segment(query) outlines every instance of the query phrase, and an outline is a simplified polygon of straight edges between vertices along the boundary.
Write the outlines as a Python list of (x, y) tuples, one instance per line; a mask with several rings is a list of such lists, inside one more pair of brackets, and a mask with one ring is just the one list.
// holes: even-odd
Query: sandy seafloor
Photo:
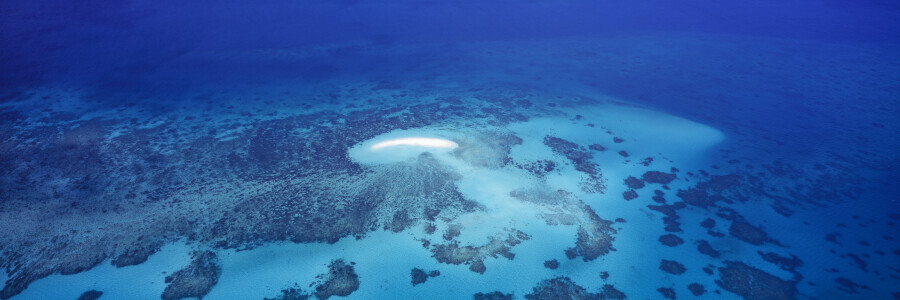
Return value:
[[(898, 102), (900, 65), (892, 50), (878, 45), (846, 45), (773, 39), (735, 39), (727, 36), (670, 34), (665, 37), (628, 37), (548, 41), (374, 46), (338, 45), (264, 52), (192, 53), (168, 63), (175, 66), (199, 60), (291, 61), (335, 49), (398, 56), (447, 50), (416, 65), (399, 65), (389, 72), (358, 72), (318, 81), (291, 80), (225, 88), (213, 86), (130, 101), (109, 101), (105, 95), (77, 87), (50, 86), (6, 93), (2, 102), (3, 201), (0, 216), (3, 279), (8, 290), (26, 274), (41, 274), (10, 299), (75, 299), (90, 289), (103, 292), (101, 299), (159, 299), (167, 288), (166, 277), (190, 265), (193, 251), (208, 250), (215, 254), (215, 283), (203, 299), (257, 299), (278, 297), (290, 287), (311, 295), (326, 282), (330, 262), (340, 259), (352, 265), (359, 284), (345, 297), (353, 299), (464, 299), (495, 291), (521, 299), (541, 291), (541, 281), (563, 278), (598, 297), (616, 298), (609, 285), (631, 299), (661, 299), (659, 288), (671, 288), (680, 299), (891, 299), (900, 293), (900, 250), (896, 188), (886, 183), (897, 175)], [(365, 215), (364, 226), (322, 235), (313, 233), (343, 220), (303, 221), (360, 204), (331, 194), (364, 197), (368, 192), (388, 195)], [(515, 235), (516, 230), (528, 235), (499, 252), (479, 254), (458, 264), (438, 262), (436, 244), (480, 247)], [(569, 259), (566, 251), (576, 245), (579, 228), (596, 225), (613, 229), (613, 234), (597, 236), (612, 246), (594, 259), (581, 254)], [(438, 137), (459, 143), (459, 150), (406, 146), (369, 151), (371, 143), (399, 137)], [(364, 171), (347, 175), (340, 170), (300, 170), (323, 156), (346, 158)], [(572, 203), (526, 202), (510, 193), (523, 190), (529, 193), (566, 191)], [(476, 203), (474, 210), (440, 202), (445, 193), (431, 194), (434, 184), (455, 189), (461, 198)], [(650, 170), (675, 175), (668, 184), (647, 182), (640, 189), (626, 186), (627, 177), (640, 178)], [(141, 247), (149, 248), (145, 261), (119, 267), (110, 262)], [(340, 129), (355, 121), (382, 126), (351, 137)], [(413, 268), (441, 273), (415, 285), (410, 280)], [(230, 235), (216, 229), (236, 231), (285, 231), (285, 235)], [(662, 260), (676, 261), (686, 269), (681, 275), (660, 269)], [(294, 146), (328, 142), (340, 139), (333, 147), (289, 151)], [(529, 172), (529, 163), (553, 161), (552, 170)], [(421, 214), (430, 205), (445, 205), (433, 221)], [(315, 211), (331, 198), (348, 202), (335, 209)], [(684, 241), (676, 246), (663, 245), (659, 239), (670, 233)], [(719, 252), (716, 258), (697, 250), (702, 240)], [(667, 206), (677, 215), (674, 228), (664, 217)], [(823, 57), (789, 55), (813, 48)], [(556, 292), (573, 294), (581, 288), (562, 285)], [(394, 221), (401, 207), (412, 220)], [(687, 289), (692, 282), (704, 286), (703, 294)], [(583, 203), (606, 223), (595, 220), (578, 203)], [(787, 76), (800, 68), (810, 69), (803, 77)], [(241, 219), (240, 214), (260, 214), (269, 218)], [(311, 231), (292, 231), (289, 226), (313, 226)], [(731, 106), (716, 105), (719, 99), (736, 99)], [(738, 62), (730, 58), (738, 48), (745, 57)], [(765, 260), (762, 253), (772, 253), (781, 263)], [(546, 268), (544, 262), (556, 259), (559, 268)], [(483, 261), (483, 274), (469, 268)], [(553, 144), (548, 136), (575, 144)], [(311, 191), (278, 192), (308, 186)], [(624, 194), (633, 189), (637, 196), (629, 201)]]

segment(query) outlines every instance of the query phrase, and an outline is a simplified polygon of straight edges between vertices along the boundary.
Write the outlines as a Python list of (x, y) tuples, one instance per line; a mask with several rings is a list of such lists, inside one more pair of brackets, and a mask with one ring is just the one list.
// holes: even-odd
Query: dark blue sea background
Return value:
[[(876, 149), (894, 145), (893, 130), (870, 125), (896, 122), (898, 44), (900, 37), (900, 4), (890, 1), (762, 1), (740, 2), (687, 1), (259, 1), (93, 1), (3, 1), (0, 40), (0, 82), (7, 91), (43, 85), (76, 86), (96, 95), (96, 100), (113, 104), (142, 97), (167, 98), (204, 87), (239, 89), (243, 86), (283, 82), (315, 84), (344, 76), (380, 77), (396, 81), (426, 73), (451, 73), (461, 77), (504, 69), (506, 57), (470, 57), (457, 44), (466, 42), (519, 41), (550, 45), (568, 38), (624, 39), (606, 49), (609, 57), (586, 59), (595, 53), (574, 49), (536, 62), (527, 70), (550, 79), (563, 77), (584, 82), (611, 95), (703, 121), (761, 129), (773, 139), (792, 140), (792, 147), (843, 148), (864, 140)], [(337, 44), (350, 41), (355, 43), (296, 59), (280, 57), (208, 57), (209, 53), (288, 49)], [(868, 134), (851, 140), (835, 141), (833, 127), (865, 128)], [(392, 53), (386, 46), (428, 44), (408, 52)], [(678, 42), (681, 37), (693, 34), (703, 35), (704, 43)], [(841, 108), (856, 104), (867, 111), (856, 113)], [(797, 143), (797, 135), (816, 137)], [(576, 61), (562, 67), (558, 60)]]
[[(94, 191), (119, 190), (118, 174), (94, 169), (39, 173), (49, 163), (25, 165), (24, 161), (88, 160), (90, 155), (62, 156), (43, 128), (59, 128), (59, 132), (106, 111), (118, 111), (137, 128), (172, 115), (185, 120), (240, 120), (228, 129), (247, 127), (301, 107), (314, 115), (336, 107), (365, 106), (366, 92), (352, 89), (355, 99), (345, 98), (348, 83), (371, 82), (383, 106), (410, 107), (412, 98), (487, 90), (542, 94), (528, 99), (537, 107), (558, 100), (548, 94), (599, 94), (702, 124), (723, 132), (723, 142), (712, 148), (698, 148), (704, 160), (682, 168), (677, 181), (686, 184), (665, 192), (671, 204), (678, 190), (704, 179), (691, 179), (686, 173), (730, 174), (734, 168), (760, 188), (732, 206), (785, 247), (766, 242), (785, 258), (793, 254), (805, 263), (793, 268), (789, 260), (775, 263), (765, 270), (788, 270), (778, 276), (793, 283), (799, 292), (783, 298), (848, 299), (900, 299), (900, 122), (900, 2), (889, 0), (624, 1), (620, 0), (434, 1), (428, 0), (256, 1), (86, 0), (82, 1), (8, 0), (0, 2), (0, 145), (1, 211), (9, 213), (44, 200), (28, 187), (55, 183), (57, 178), (82, 178), (80, 187), (63, 187), (57, 198), (67, 199), (59, 210), (36, 217), (21, 212), (28, 222), (7, 219), (4, 224), (29, 224), (55, 218), (66, 206), (91, 208), (70, 218), (118, 218), (93, 213), (116, 205), (91, 203)], [(20, 242), (3, 244), (7, 286), (30, 264), (18, 261), (15, 254), (27, 244), (28, 227), (13, 233)], [(661, 275), (642, 273), (613, 284), (628, 294), (636, 285), (646, 285), (647, 294), (631, 292), (629, 298), (663, 298), (668, 290), (656, 291)], [(767, 298), (737, 287), (714, 283), (720, 272), (712, 277), (699, 273), (688, 275), (707, 280), (705, 297)], [(726, 252), (727, 259), (710, 258), (710, 266), (731, 266), (724, 261), (744, 261), (760, 269), (763, 262), (755, 250)], [(51, 269), (36, 276), (25, 292), (52, 289), (52, 284), (38, 285), (49, 274), (62, 278), (88, 269)], [(389, 296), (391, 289), (380, 295), (367, 292), (364, 285), (378, 283), (377, 275), (366, 274), (362, 263), (359, 298)], [(130, 158), (165, 164), (167, 159), (134, 150), (166, 143), (136, 143)], [(628, 219), (618, 236), (642, 234), (626, 227), (642, 221), (661, 228), (659, 219)], [(694, 253), (695, 239), (715, 239), (700, 231), (683, 235), (686, 251)], [(442, 269), (445, 275), (426, 284), (454, 285), (453, 272)], [(210, 298), (227, 298), (219, 288), (229, 275), (228, 265)], [(337, 144), (330, 155), (344, 157), (352, 144)], [(388, 126), (358, 137), (358, 143), (393, 129)], [(680, 281), (672, 283), (681, 299), (692, 296)], [(727, 224), (744, 218), (720, 218), (718, 230), (729, 234)], [(104, 159), (89, 165), (105, 165), (115, 153), (101, 147)], [(596, 267), (596, 272), (627, 273), (628, 268)], [(172, 132), (207, 130), (202, 123), (193, 127), (174, 127)], [(183, 234), (189, 245), (203, 244), (204, 238)], [(528, 281), (522, 291), (506, 291), (521, 297), (537, 283)], [(650, 203), (654, 187), (637, 192)], [(620, 190), (603, 196), (623, 203)], [(100, 260), (114, 259), (118, 250), (107, 250)], [(720, 201), (707, 215), (723, 215)], [(217, 166), (195, 166), (212, 170), (204, 177), (216, 177)], [(178, 174), (184, 183), (201, 175)], [(279, 164), (280, 151), (265, 157)], [(702, 265), (687, 265), (688, 272), (699, 272)], [(184, 157), (180, 166), (201, 162)], [(616, 218), (593, 207), (605, 220)], [(619, 253), (631, 248), (613, 242)], [(551, 276), (567, 276), (564, 266)], [(623, 176), (606, 183), (621, 186)], [(99, 134), (111, 138), (122, 133), (107, 132)], [(437, 292), (418, 296), (439, 299)], [(172, 137), (171, 143), (189, 143), (177, 137)], [(86, 138), (80, 142), (105, 144)], [(224, 129), (208, 135), (221, 137)]]

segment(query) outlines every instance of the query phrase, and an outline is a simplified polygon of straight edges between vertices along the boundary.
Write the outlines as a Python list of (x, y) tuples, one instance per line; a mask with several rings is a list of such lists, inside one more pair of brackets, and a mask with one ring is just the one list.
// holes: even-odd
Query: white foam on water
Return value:
[(401, 138), (393, 139), (377, 143), (371, 146), (369, 150), (375, 151), (390, 147), (405, 146), (409, 146), (433, 148), (447, 148), (452, 149), (458, 147), (457, 143), (445, 139), (416, 137), (409, 137), (407, 138)]

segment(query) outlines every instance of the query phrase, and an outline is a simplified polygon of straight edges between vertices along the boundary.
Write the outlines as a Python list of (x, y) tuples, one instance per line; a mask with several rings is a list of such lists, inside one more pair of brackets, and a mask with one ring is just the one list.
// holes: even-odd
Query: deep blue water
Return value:
[[(611, 269), (595, 263), (557, 269), (543, 279), (567, 276), (597, 294), (601, 285), (579, 281), (583, 270), (611, 272), (615, 287), (634, 298), (667, 296), (654, 283), (671, 277), (679, 298), (702, 297), (856, 299), (900, 298), (900, 187), (900, 29), (900, 1), (757, 1), (282, 1), (29, 1), (11, 0), (0, 3), (0, 212), (10, 230), (0, 244), (0, 265), (6, 269), (4, 300), (50, 274), (77, 274), (125, 254), (145, 259), (171, 243), (185, 242), (191, 250), (209, 249), (223, 258), (234, 248), (250, 249), (277, 242), (324, 243), (388, 230), (363, 230), (328, 218), (359, 213), (359, 223), (384, 221), (377, 204), (346, 211), (318, 211), (308, 227), (321, 232), (336, 227), (334, 236), (304, 235), (278, 226), (254, 228), (244, 235), (228, 235), (215, 230), (236, 219), (253, 224), (290, 223), (278, 213), (317, 205), (283, 199), (344, 197), (356, 177), (381, 172), (349, 158), (352, 147), (398, 130), (509, 130), (520, 137), (494, 136), (459, 146), (488, 143), (475, 157), (502, 148), (511, 156), (497, 169), (524, 169), (524, 160), (547, 154), (571, 163), (580, 176), (558, 175), (571, 181), (591, 175), (590, 161), (612, 172), (604, 175), (609, 193), (574, 194), (604, 219), (611, 220), (635, 207), (610, 208), (601, 203), (647, 201), (637, 208), (647, 212), (655, 189), (638, 189), (639, 199), (622, 201), (622, 179), (646, 172), (624, 153), (626, 169), (604, 165), (606, 157), (580, 155), (609, 125), (628, 142), (645, 128), (666, 127), (689, 143), (697, 127), (677, 127), (661, 119), (621, 125), (615, 116), (585, 113), (585, 120), (566, 109), (582, 104), (587, 112), (605, 97), (689, 120), (722, 133), (716, 144), (666, 148), (658, 143), (642, 144), (663, 168), (679, 178), (664, 189), (670, 202), (689, 204), (684, 228), (677, 231), (687, 242), (677, 248), (695, 254), (695, 242), (709, 239), (726, 254), (708, 259), (716, 274), (659, 275), (656, 266)], [(519, 124), (542, 118), (560, 118), (555, 124), (588, 122), (598, 133), (586, 133), (563, 126), (549, 130), (574, 144), (545, 142), (546, 151), (534, 150)], [(767, 294), (731, 284), (730, 270), (765, 283), (769, 278), (731, 265), (738, 261), (777, 276), (791, 293)], [(663, 228), (659, 209), (649, 208), (650, 220), (629, 219), (617, 235), (648, 236), (655, 247), (657, 234), (633, 223), (653, 222), (656, 230)], [(361, 265), (358, 298), (415, 296), (386, 286), (379, 294), (365, 289), (378, 281)], [(251, 203), (291, 202), (277, 207), (242, 203), (260, 187), (304, 187)], [(518, 289), (500, 292), (546, 298), (535, 281), (508, 279)], [(401, 229), (442, 222), (410, 213), (408, 224), (395, 214), (389, 222)], [(230, 262), (223, 262), (225, 275), (211, 286), (213, 298), (227, 298)], [(757, 243), (738, 227), (745, 219), (774, 239)], [(695, 225), (707, 217), (718, 221), (724, 236), (709, 236)], [(682, 192), (708, 188), (712, 205), (700, 205)], [(691, 295), (682, 280), (689, 276), (706, 285), (706, 296)], [(798, 266), (768, 260), (762, 254), (769, 251), (804, 261)], [(447, 269), (440, 285), (464, 284), (470, 279)], [(417, 295), (424, 298), (456, 298), (460, 296), (437, 288)], [(316, 185), (322, 175), (348, 188)], [(203, 193), (219, 195), (219, 204), (200, 201)], [(730, 173), (740, 177), (739, 183), (714, 181)], [(131, 221), (131, 217), (170, 225), (155, 227)], [(688, 151), (700, 158), (666, 161)], [(429, 180), (399, 185), (434, 187)], [(388, 117), (406, 112), (413, 116), (399, 121)], [(118, 233), (97, 219), (126, 228)], [(198, 206), (210, 215), (184, 213)], [(541, 184), (563, 183), (539, 176)], [(705, 266), (685, 264), (691, 273)], [(741, 217), (726, 217), (726, 210), (737, 211)], [(633, 246), (611, 243), (622, 252)], [(277, 292), (290, 283), (272, 283)], [(111, 288), (106, 297), (123, 297)], [(146, 234), (146, 239), (119, 238)], [(54, 288), (49, 282), (34, 290)], [(464, 268), (441, 261), (439, 266)], [(229, 207), (215, 212), (207, 206)]]

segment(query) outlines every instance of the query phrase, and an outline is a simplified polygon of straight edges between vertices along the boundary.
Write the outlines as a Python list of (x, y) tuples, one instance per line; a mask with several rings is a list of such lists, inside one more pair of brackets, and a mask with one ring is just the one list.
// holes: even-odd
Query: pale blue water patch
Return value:
[(147, 261), (138, 265), (117, 268), (106, 260), (98, 266), (86, 271), (72, 275), (52, 275), (34, 282), (22, 293), (13, 299), (77, 299), (81, 294), (90, 290), (103, 291), (103, 297), (109, 299), (158, 299), (166, 287), (165, 277), (175, 271), (191, 263), (192, 246), (182, 243), (176, 243), (163, 246), (160, 251), (150, 256)]

